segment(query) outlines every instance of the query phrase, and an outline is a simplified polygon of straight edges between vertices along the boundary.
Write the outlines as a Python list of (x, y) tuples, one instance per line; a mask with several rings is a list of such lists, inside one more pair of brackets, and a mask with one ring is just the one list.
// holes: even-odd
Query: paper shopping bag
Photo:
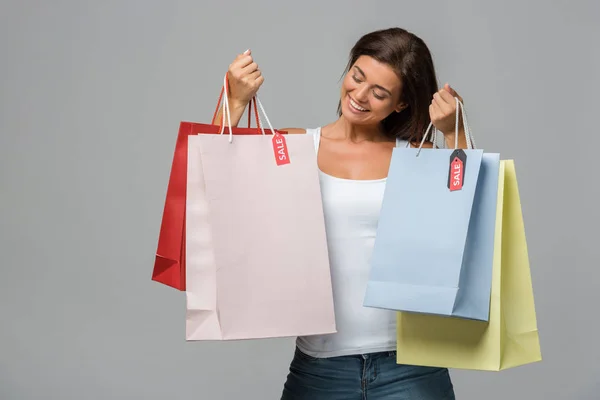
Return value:
[(186, 293), (187, 303), (186, 340), (230, 340), (301, 336), (336, 332), (329, 261), (314, 142), (310, 135), (251, 135), (231, 137), (201, 133), (188, 137), (188, 159), (186, 217)]
[(478, 370), (497, 371), (536, 362), (542, 360), (537, 324), (532, 283), (525, 232), (515, 168), (512, 160), (502, 160), (500, 167), (499, 184), (490, 313), (489, 323), (472, 320), (465, 320), (402, 312), (398, 312), (397, 325), (397, 363), (404, 364)]
[[(199, 133), (208, 134), (217, 134), (223, 131), (222, 125), (215, 125), (215, 117), (221, 103), (220, 97), (211, 124), (206, 124), (184, 121), (180, 123), (169, 179), (152, 276), (152, 280), (183, 291), (186, 289), (185, 274), (185, 210), (188, 145), (188, 137)], [(233, 135), (254, 135), (262, 133), (256, 102), (251, 102), (248, 108), (248, 128), (240, 128), (234, 127), (232, 131)], [(257, 127), (251, 129), (251, 112), (253, 108), (256, 119)], [(264, 131), (268, 134), (273, 133), (269, 130)], [(221, 98), (225, 90), (221, 90)]]
[[(484, 154), (482, 150), (394, 148), (392, 156), (371, 263), (371, 270), (364, 301), (364, 306), (403, 311), (465, 318), (487, 321), (489, 312), (499, 160), (499, 154)], [(452, 190), (455, 166), (460, 167), (462, 189)], [(465, 132), (470, 136), (466, 123)]]

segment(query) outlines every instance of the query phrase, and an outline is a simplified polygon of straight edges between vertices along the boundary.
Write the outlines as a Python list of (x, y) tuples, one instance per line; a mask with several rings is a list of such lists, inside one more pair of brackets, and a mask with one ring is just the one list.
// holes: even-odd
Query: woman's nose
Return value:
[(356, 89), (355, 92), (355, 99), (358, 101), (362, 102), (366, 102), (368, 98), (368, 88), (366, 85), (362, 85)]

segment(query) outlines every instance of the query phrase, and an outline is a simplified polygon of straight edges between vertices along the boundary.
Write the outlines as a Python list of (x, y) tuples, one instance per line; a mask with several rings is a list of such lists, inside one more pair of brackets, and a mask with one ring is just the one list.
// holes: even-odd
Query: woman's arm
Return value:
[[(233, 99), (229, 99), (229, 103), (231, 123), (232, 127), (237, 127), (243, 115), (245, 110), (248, 103), (237, 101)], [(223, 106), (221, 106), (216, 116), (214, 123), (215, 124), (220, 126), (223, 122)], [(224, 122), (225, 126), (228, 126), (229, 122), (226, 114)]]
[[(456, 99), (463, 103), (462, 97), (449, 85), (445, 83), (444, 87), (434, 94), (430, 108), (430, 117), (433, 124), (438, 130), (443, 133), (447, 149), (454, 149), (456, 137)], [(459, 114), (458, 148), (467, 149), (467, 144), (464, 126), (461, 112)]]
[[(262, 74), (256, 63), (253, 59), (250, 50), (248, 50), (242, 54), (238, 55), (229, 67), (227, 74), (228, 80), (228, 89), (227, 93), (231, 122), (232, 127), (236, 127), (239, 123), (249, 102), (253, 98), (264, 81)], [(216, 116), (214, 123), (220, 125), (223, 121), (223, 106), (221, 106)], [(230, 123), (225, 115), (225, 125)]]

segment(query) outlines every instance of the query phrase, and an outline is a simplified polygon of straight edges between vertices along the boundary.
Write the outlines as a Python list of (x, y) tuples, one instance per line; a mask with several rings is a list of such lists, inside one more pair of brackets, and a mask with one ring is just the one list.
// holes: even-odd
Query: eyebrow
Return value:
[[(376, 87), (386, 92), (390, 95), (392, 95), (391, 91), (379, 85), (373, 85)], [(365, 73), (364, 72), (361, 68), (355, 65), (354, 68), (357, 69), (360, 74), (364, 77), (366, 77)]]

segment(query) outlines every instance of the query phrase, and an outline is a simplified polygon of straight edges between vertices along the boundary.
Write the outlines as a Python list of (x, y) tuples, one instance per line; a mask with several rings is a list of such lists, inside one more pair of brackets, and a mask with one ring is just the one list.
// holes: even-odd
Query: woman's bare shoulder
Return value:
[(281, 131), (284, 131), (288, 133), (289, 134), (304, 134), (306, 133), (306, 129), (300, 128), (282, 128)]

